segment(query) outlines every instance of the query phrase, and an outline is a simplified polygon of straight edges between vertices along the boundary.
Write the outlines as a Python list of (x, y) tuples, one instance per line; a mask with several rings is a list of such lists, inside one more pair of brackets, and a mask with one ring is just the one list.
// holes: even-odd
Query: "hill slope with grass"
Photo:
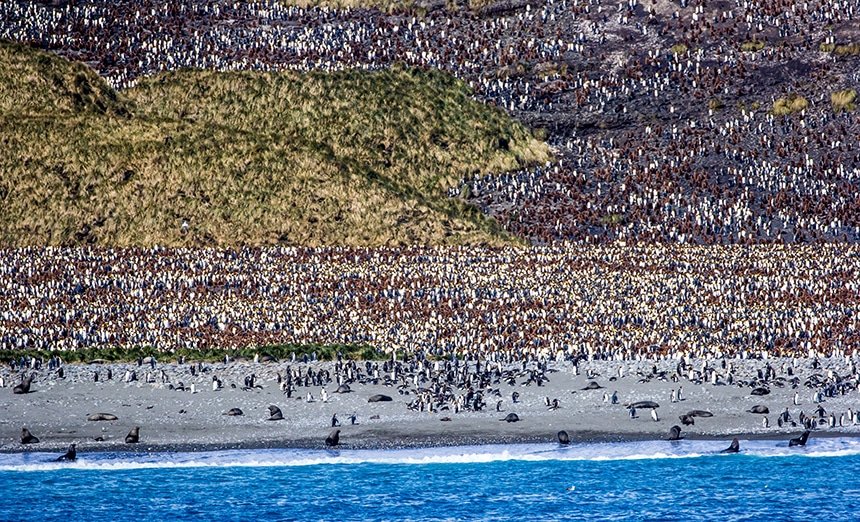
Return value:
[(476, 208), (446, 195), (446, 190), (464, 177), (514, 169), (548, 159), (548, 149), (502, 111), (473, 101), (468, 86), (442, 72), (400, 68), (374, 72), (306, 73), (219, 72), (184, 70), (144, 79), (134, 88), (116, 94), (88, 67), (13, 43), (0, 42), (0, 138), (5, 152), (0, 158), (0, 246), (79, 244), (164, 246), (292, 244), (299, 245), (497, 244), (515, 241)]

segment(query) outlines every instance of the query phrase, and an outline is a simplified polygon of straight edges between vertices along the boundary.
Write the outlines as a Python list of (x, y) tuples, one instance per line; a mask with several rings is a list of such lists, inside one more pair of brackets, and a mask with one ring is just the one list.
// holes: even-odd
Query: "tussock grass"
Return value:
[(755, 52), (759, 51), (765, 47), (764, 41), (754, 40), (744, 42), (741, 46), (741, 50), (745, 52)]
[(841, 56), (857, 56), (860, 52), (860, 44), (854, 44), (846, 45), (842, 45), (836, 46), (834, 50), (833, 49), (834, 54)]
[(856, 108), (855, 100), (857, 95), (855, 90), (851, 89), (838, 91), (831, 94), (831, 104), (834, 112), (853, 112)]
[[(178, 71), (143, 80), (134, 88), (117, 95), (88, 68), (21, 46), (0, 41), (0, 136), (6, 153), (0, 156), (0, 246), (92, 244), (123, 246), (225, 246), (273, 244), (370, 246), (420, 244), (501, 244), (517, 241), (474, 207), (444, 194), (464, 177), (514, 169), (548, 160), (548, 148), (501, 110), (475, 102), (467, 85), (444, 73), (399, 67), (377, 72), (293, 73)], [(22, 74), (44, 87), (23, 89)]]
[(305, 345), (293, 344), (283, 344), (228, 350), (214, 348), (203, 350), (180, 349), (169, 353), (161, 352), (151, 347), (126, 347), (92, 348), (74, 351), (55, 352), (40, 350), (0, 350), (0, 359), (4, 364), (13, 359), (17, 362), (20, 357), (25, 356), (47, 360), (58, 355), (67, 363), (88, 363), (92, 361), (117, 362), (132, 362), (142, 358), (155, 357), (159, 363), (174, 362), (180, 355), (189, 362), (204, 361), (223, 362), (226, 354), (232, 358), (244, 357), (252, 361), (255, 355), (272, 357), (278, 360), (288, 360), (294, 355), (298, 358), (315, 354), (318, 360), (335, 360), (339, 352), (345, 359), (360, 360), (378, 360), (390, 358), (391, 355), (365, 344), (309, 344)]
[(793, 93), (784, 98), (780, 98), (774, 102), (772, 110), (772, 115), (787, 115), (801, 111), (807, 108), (809, 104), (806, 99)]
[(819, 47), (819, 51), (825, 53), (830, 53), (834, 51), (836, 47), (836, 45), (831, 43), (822, 43)]
[(670, 50), (671, 53), (677, 55), (683, 55), (687, 53), (688, 49), (688, 47), (684, 44), (679, 43), (671, 47)]

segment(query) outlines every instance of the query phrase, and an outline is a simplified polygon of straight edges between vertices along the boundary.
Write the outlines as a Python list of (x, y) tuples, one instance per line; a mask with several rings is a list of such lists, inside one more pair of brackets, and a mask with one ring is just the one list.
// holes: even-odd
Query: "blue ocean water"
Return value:
[(78, 521), (216, 520), (220, 521), (293, 520), (755, 520), (860, 520), (860, 439), (812, 438), (804, 449), (789, 449), (784, 441), (741, 441), (742, 454), (716, 455), (727, 443), (702, 441), (573, 444), (567, 447), (547, 444), (484, 446), (377, 451), (249, 450), (197, 453), (84, 453), (72, 464), (49, 462), (56, 454), (36, 453), (0, 455), (0, 478), (4, 499), (0, 506), (0, 520)]

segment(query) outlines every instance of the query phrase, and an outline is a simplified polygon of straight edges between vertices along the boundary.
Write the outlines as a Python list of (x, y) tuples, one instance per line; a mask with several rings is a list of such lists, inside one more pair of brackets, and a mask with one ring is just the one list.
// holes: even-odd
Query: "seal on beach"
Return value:
[(125, 442), (128, 444), (137, 443), (139, 442), (139, 427), (134, 427), (127, 435), (125, 438)]
[(596, 381), (591, 381), (581, 390), (591, 390), (602, 389), (603, 387), (599, 385)]
[(811, 431), (806, 430), (799, 437), (790, 439), (789, 443), (789, 447), (800, 446), (805, 446)]
[(686, 426), (695, 424), (694, 418), (687, 414), (683, 414), (685, 415), (680, 415), (679, 418), (681, 420), (682, 424)]
[(17, 385), (13, 388), (13, 394), (26, 394), (30, 392), (30, 389), (33, 378), (33, 374), (23, 379), (22, 382)]
[(702, 417), (704, 418), (713, 417), (713, 414), (711, 412), (702, 410), (692, 410), (687, 413), (688, 416), (693, 417)]
[(342, 384), (333, 392), (335, 393), (342, 394), (349, 393), (352, 391), (348, 384)]
[(734, 438), (731, 443), (729, 447), (725, 449), (720, 451), (721, 454), (729, 454), (738, 453), (739, 451), (739, 442), (737, 438)]
[(650, 409), (659, 408), (659, 406), (656, 402), (652, 401), (639, 401), (632, 404), (631, 406), (637, 409)]
[(675, 425), (670, 428), (668, 439), (670, 441), (676, 441), (681, 439), (681, 429), (679, 426)]
[(762, 387), (756, 387), (758, 388), (754, 388), (751, 392), (751, 395), (756, 396), (762, 396), (770, 394), (770, 390), (766, 388)]
[(87, 421), (111, 421), (118, 420), (118, 417), (116, 415), (105, 413), (97, 413), (88, 416)]
[(234, 416), (241, 416), (243, 415), (243, 411), (239, 408), (231, 408), (231, 409), (221, 415)]
[(376, 394), (368, 398), (368, 403), (383, 402), (389, 402), (393, 400), (390, 396), (380, 394)]
[(325, 440), (326, 446), (337, 446), (339, 443), (339, 434), (341, 430), (337, 429), (331, 431), (329, 435)]
[(504, 421), (510, 423), (517, 422), (520, 420), (517, 414), (513, 413), (509, 413), (505, 418), (501, 419), (500, 420), (500, 421)]
[(66, 453), (54, 460), (57, 461), (76, 461), (76, 446), (73, 442), (69, 447)]
[(39, 439), (31, 434), (28, 429), (22, 427), (21, 438), (21, 444), (31, 444), (40, 443)]
[(570, 438), (567, 432), (563, 430), (558, 432), (557, 437), (559, 443), (563, 445), (566, 445), (570, 443)]
[(769, 409), (767, 406), (761, 405), (755, 405), (757, 406), (753, 406), (750, 410), (747, 410), (748, 413), (759, 414), (769, 414)]
[(268, 408), (270, 415), (270, 417), (266, 420), (270, 421), (274, 421), (283, 420), (284, 418), (281, 411), (278, 407), (274, 405), (270, 405)]

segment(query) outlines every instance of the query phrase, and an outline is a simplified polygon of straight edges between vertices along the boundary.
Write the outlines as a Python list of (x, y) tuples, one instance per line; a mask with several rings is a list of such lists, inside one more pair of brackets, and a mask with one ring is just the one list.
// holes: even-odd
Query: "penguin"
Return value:
[(769, 426), (769, 421), (767, 417), (763, 417), (762, 420), (762, 427), (764, 428), (768, 428)]
[(637, 418), (636, 417), (636, 411), (635, 407), (631, 405), (629, 408), (629, 414), (631, 419)]
[(655, 422), (659, 421), (659, 418), (656, 409), (651, 409), (651, 417)]
[(610, 401), (612, 405), (618, 404), (618, 400), (617, 391), (613, 391), (613, 393)]
[(794, 397), (794, 405), (799, 405), (799, 393), (797, 392), (795, 392)]

